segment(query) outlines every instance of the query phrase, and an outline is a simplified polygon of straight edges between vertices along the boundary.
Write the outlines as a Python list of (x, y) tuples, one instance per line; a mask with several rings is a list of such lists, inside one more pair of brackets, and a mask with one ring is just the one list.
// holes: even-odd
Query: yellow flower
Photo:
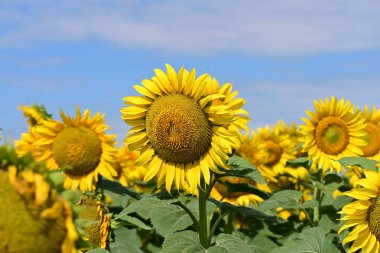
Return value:
[(17, 169), (14, 167), (9, 167), (9, 172), (0, 171), (0, 200), (2, 204), (0, 211), (0, 252), (28, 253), (51, 252), (76, 253), (75, 243), (78, 237), (73, 220), (72, 210), (68, 203), (51, 189), (49, 184), (45, 181), (42, 175), (26, 170), (17, 175)]
[(34, 144), (33, 155), (38, 161), (45, 161), (48, 168), (54, 170), (59, 168), (64, 169), (65, 181), (63, 186), (67, 189), (75, 189), (79, 188), (82, 191), (90, 191), (95, 189), (95, 185), (98, 180), (98, 174), (110, 179), (117, 174), (112, 164), (116, 163), (116, 154), (117, 150), (114, 147), (114, 135), (109, 135), (104, 131), (109, 128), (104, 122), (104, 116), (98, 113), (91, 117), (89, 110), (85, 110), (82, 117), (79, 108), (77, 108), (76, 117), (72, 118), (60, 112), (63, 122), (53, 121), (44, 121), (36, 130), (37, 134), (37, 138)]
[(120, 168), (118, 179), (121, 184), (126, 187), (133, 186), (135, 181), (139, 180), (143, 180), (147, 170), (145, 167), (135, 165), (135, 161), (137, 160), (139, 153), (140, 152), (134, 151), (130, 151), (127, 146), (126, 147), (125, 145), (120, 148), (117, 156), (117, 160)]
[(340, 219), (344, 221), (344, 225), (340, 228), (339, 233), (348, 228), (353, 228), (343, 241), (342, 243), (345, 244), (353, 242), (348, 252), (355, 252), (360, 249), (364, 252), (380, 252), (380, 227), (380, 204), (379, 200), (380, 178), (380, 174), (373, 171), (364, 171), (365, 178), (359, 180), (358, 183), (363, 188), (357, 188), (343, 194), (355, 199), (357, 200), (343, 207), (342, 211), (338, 212), (345, 216)]
[(155, 69), (156, 77), (142, 80), (142, 86), (136, 85), (135, 89), (143, 96), (132, 96), (124, 98), (126, 107), (121, 110), (122, 118), (133, 127), (128, 133), (125, 142), (131, 151), (136, 150), (140, 151), (140, 155), (136, 162), (136, 166), (144, 166), (149, 169), (143, 180), (147, 181), (156, 176), (159, 187), (166, 180), (166, 189), (170, 191), (174, 182), (176, 189), (186, 189), (193, 194), (197, 194), (202, 178), (209, 185), (211, 176), (210, 170), (216, 173), (222, 173), (218, 167), (228, 169), (226, 161), (233, 148), (239, 144), (238, 131), (230, 125), (235, 121), (240, 120), (241, 116), (235, 114), (231, 104), (227, 104), (225, 100), (220, 104), (213, 104), (214, 100), (227, 98), (222, 94), (209, 94), (207, 89), (212, 83), (209, 75), (205, 74), (197, 78), (195, 68), (189, 72), (182, 67), (177, 74), (170, 65), (166, 65), (167, 73), (159, 69)]
[(365, 122), (366, 126), (364, 130), (366, 132), (365, 139), (367, 141), (367, 145), (363, 147), (362, 148), (363, 152), (363, 156), (368, 158), (371, 159), (379, 161), (380, 159), (380, 109), (376, 109), (376, 108), (377, 107), (373, 106), (371, 111), (368, 106), (365, 106), (362, 114), (365, 120)]
[(110, 223), (110, 219), (106, 212), (104, 207), (101, 202), (95, 199), (95, 197), (89, 196), (83, 196), (78, 203), (79, 208), (80, 206), (79, 218), (86, 220), (92, 223), (91, 225), (85, 227), (85, 234), (83, 237), (84, 240), (88, 242), (90, 247), (85, 249), (93, 248), (91, 247), (93, 246), (102, 248), (106, 248), (109, 241)]
[(44, 107), (36, 105), (30, 107), (28, 106), (22, 105), (18, 107), (23, 113), (24, 117), (26, 117), (29, 125), (28, 133), (22, 133), (20, 140), (15, 141), (15, 147), (18, 157), (25, 156), (27, 153), (32, 152), (33, 144), (36, 140), (36, 126), (40, 125), (43, 121), (51, 118), (51, 115), (47, 113)]
[(309, 118), (302, 118), (306, 125), (300, 125), (300, 131), (302, 136), (299, 141), (303, 143), (302, 150), (308, 153), (308, 156), (318, 168), (322, 168), (324, 172), (337, 170), (336, 171), (340, 172), (342, 167), (338, 160), (343, 157), (352, 156), (359, 156), (363, 154), (361, 148), (367, 144), (364, 139), (365, 133), (364, 129), (366, 126), (364, 120), (358, 110), (354, 111), (354, 106), (348, 101), (342, 99), (338, 101), (335, 97), (330, 97), (332, 98), (318, 101), (314, 101), (315, 112), (307, 111)]

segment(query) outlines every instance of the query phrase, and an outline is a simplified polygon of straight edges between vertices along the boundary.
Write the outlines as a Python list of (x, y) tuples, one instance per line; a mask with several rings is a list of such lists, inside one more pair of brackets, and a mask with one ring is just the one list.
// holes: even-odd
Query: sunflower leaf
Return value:
[(199, 237), (198, 233), (197, 233), (193, 231), (185, 230), (187, 231), (183, 231), (171, 234), (165, 240), (162, 247), (162, 251), (166, 253), (191, 252), (195, 253), (196, 252), (206, 252), (206, 249), (200, 244)]
[(306, 157), (300, 157), (293, 160), (290, 160), (286, 162), (286, 166), (295, 167), (301, 166), (305, 168), (309, 168), (311, 164), (311, 161)]
[(324, 229), (320, 227), (315, 227), (311, 228), (308, 228), (299, 233), (293, 235), (288, 238), (283, 245), (283, 246), (273, 250), (271, 253), (289, 253), (287, 252), (298, 253), (310, 252), (319, 253), (339, 253), (340, 251), (336, 248), (332, 242), (326, 239), (326, 235)]
[(147, 197), (132, 203), (132, 204), (127, 207), (117, 215), (115, 216), (115, 220), (120, 219), (124, 216), (128, 214), (140, 211), (146, 211), (144, 210), (150, 211), (154, 208), (163, 207), (178, 201), (178, 199), (171, 199), (161, 200), (154, 197)]
[(234, 168), (232, 169), (227, 171), (219, 177), (226, 176), (238, 177), (247, 178), (255, 181), (258, 183), (262, 184), (266, 184), (266, 181), (257, 168), (248, 161), (241, 157), (237, 156), (233, 156), (228, 160), (227, 165), (228, 165)]
[(378, 163), (378, 161), (373, 160), (363, 157), (344, 157), (338, 160), (344, 166), (358, 166), (362, 168), (363, 169), (367, 169), (378, 172), (378, 168), (376, 166)]
[(120, 219), (127, 222), (132, 224), (136, 226), (145, 230), (149, 230), (153, 229), (153, 228), (147, 225), (139, 219), (138, 218), (127, 215), (123, 215)]
[(168, 205), (154, 208), (151, 213), (151, 220), (153, 225), (157, 232), (165, 237), (173, 233), (184, 229), (188, 227), (193, 224), (192, 220), (189, 216), (183, 209), (178, 206), (174, 205)]
[(99, 248), (94, 248), (96, 249), (92, 249), (88, 251), (85, 252), (89, 253), (109, 253), (109, 251), (105, 249)]
[(113, 230), (114, 235), (114, 239), (110, 243), (110, 249), (112, 253), (122, 253), (126, 252), (137, 253), (141, 253), (143, 252), (140, 248), (142, 245), (140, 237), (139, 237), (136, 229), (132, 229), (124, 227), (125, 226), (121, 226)]
[(209, 253), (231, 253), (235, 252), (244, 253), (248, 253), (252, 252), (252, 251), (248, 245), (243, 241), (239, 238), (229, 234), (227, 234), (221, 233), (223, 234), (219, 234), (216, 238), (216, 242), (214, 246), (208, 248), (207, 251)]
[(222, 215), (223, 214), (227, 212), (236, 212), (243, 215), (248, 218), (254, 218), (259, 220), (263, 220), (268, 217), (266, 214), (258, 210), (252, 208), (234, 205), (226, 202), (222, 202), (214, 199), (213, 198), (209, 198), (209, 200), (215, 204), (221, 211)]

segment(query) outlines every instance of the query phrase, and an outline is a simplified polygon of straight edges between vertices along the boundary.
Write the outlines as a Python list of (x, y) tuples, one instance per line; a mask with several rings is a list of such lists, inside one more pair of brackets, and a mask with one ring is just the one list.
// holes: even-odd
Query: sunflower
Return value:
[(225, 101), (221, 104), (213, 104), (213, 100), (226, 98), (224, 94), (209, 94), (207, 88), (211, 83), (211, 78), (207, 73), (197, 78), (195, 69), (188, 71), (182, 67), (177, 73), (170, 65), (166, 65), (167, 73), (159, 69), (155, 69), (156, 77), (142, 80), (142, 86), (137, 85), (133, 86), (143, 96), (132, 96), (123, 98), (127, 106), (121, 110), (123, 120), (134, 127), (128, 132), (125, 142), (131, 151), (140, 151), (140, 155), (136, 161), (136, 166), (145, 166), (148, 170), (143, 180), (147, 181), (156, 176), (159, 187), (165, 179), (167, 192), (171, 190), (173, 183), (177, 189), (188, 189), (190, 193), (197, 194), (202, 179), (209, 185), (211, 176), (210, 169), (215, 173), (222, 173), (220, 168), (229, 169), (226, 165), (226, 161), (233, 148), (239, 144), (238, 131), (230, 125), (241, 119)]
[(139, 153), (140, 152), (134, 151), (130, 151), (126, 145), (125, 145), (120, 148), (118, 152), (117, 159), (119, 167), (118, 179), (120, 183), (124, 186), (128, 187), (130, 186), (134, 186), (136, 181), (142, 181), (147, 171), (148, 170), (144, 167), (135, 165), (135, 161), (137, 160)]
[(302, 151), (308, 153), (308, 156), (318, 168), (322, 168), (324, 172), (329, 171), (341, 171), (342, 166), (338, 160), (343, 157), (352, 156), (359, 156), (363, 154), (361, 147), (366, 145), (364, 128), (366, 127), (364, 120), (358, 110), (354, 110), (354, 106), (350, 102), (343, 99), (338, 101), (335, 97), (330, 97), (332, 98), (318, 101), (314, 100), (315, 112), (307, 111), (309, 118), (301, 118), (306, 124), (300, 126), (301, 135), (300, 140), (303, 144)]
[(12, 252), (16, 253), (27, 252), (29, 253), (48, 252), (76, 253), (75, 243), (78, 237), (73, 220), (73, 215), (70, 205), (62, 198), (56, 194), (41, 174), (36, 173), (26, 170), (18, 174), (16, 167), (12, 166), (8, 168), (9, 172), (0, 171), (0, 200), (2, 204), (0, 211), (0, 252)]
[(380, 160), (380, 109), (376, 109), (375, 105), (373, 106), (371, 111), (368, 106), (365, 106), (362, 114), (365, 120), (365, 122), (366, 126), (364, 130), (366, 134), (365, 137), (366, 142), (367, 140), (367, 145), (363, 147), (362, 148), (363, 152), (363, 156), (374, 160)]
[(24, 117), (27, 118), (27, 122), (29, 125), (28, 133), (22, 133), (20, 140), (15, 140), (15, 147), (18, 157), (24, 156), (30, 152), (32, 152), (33, 144), (36, 140), (36, 133), (35, 131), (37, 126), (39, 125), (45, 120), (51, 119), (51, 114), (47, 113), (45, 108), (42, 106), (36, 104), (32, 106), (28, 106), (22, 105), (18, 107), (23, 113)]
[(106, 212), (106, 210), (101, 202), (92, 196), (84, 196), (79, 200), (78, 205), (80, 208), (79, 214), (79, 218), (83, 219), (92, 223), (84, 228), (85, 232), (83, 239), (90, 244), (90, 248), (95, 247), (106, 248), (109, 240), (110, 224), (110, 219)]
[(344, 225), (340, 228), (339, 233), (348, 228), (353, 228), (343, 241), (343, 244), (353, 242), (348, 252), (355, 252), (360, 249), (364, 252), (380, 252), (380, 207), (379, 188), (380, 190), (380, 174), (373, 171), (364, 170), (365, 178), (359, 180), (358, 183), (363, 188), (357, 188), (343, 194), (356, 199), (355, 201), (344, 206), (340, 213), (344, 216), (340, 219), (344, 221)]
[(33, 155), (38, 161), (45, 161), (48, 168), (54, 170), (59, 168), (64, 169), (65, 181), (63, 186), (67, 189), (73, 189), (80, 188), (81, 191), (90, 191), (95, 189), (95, 185), (98, 180), (98, 174), (110, 179), (117, 174), (113, 166), (116, 161), (116, 154), (117, 150), (114, 147), (114, 135), (109, 135), (104, 131), (109, 128), (104, 122), (104, 116), (98, 113), (91, 117), (89, 110), (85, 110), (82, 117), (79, 108), (77, 108), (76, 117), (72, 118), (66, 115), (61, 111), (60, 114), (63, 122), (53, 121), (44, 121), (36, 130), (38, 136), (34, 144)]

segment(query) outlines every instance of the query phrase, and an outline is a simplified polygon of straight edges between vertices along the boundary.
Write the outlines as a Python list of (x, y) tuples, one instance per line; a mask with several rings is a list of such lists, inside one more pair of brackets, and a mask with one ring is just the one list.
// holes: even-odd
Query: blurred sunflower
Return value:
[(0, 252), (29, 253), (51, 252), (76, 253), (75, 243), (78, 237), (73, 221), (73, 217), (71, 207), (64, 199), (57, 196), (50, 186), (44, 179), (42, 175), (26, 170), (18, 174), (16, 167), (9, 167), (9, 172), (0, 171), (0, 200), (2, 204), (0, 211)]
[(114, 135), (109, 135), (104, 131), (109, 128), (104, 122), (104, 116), (98, 113), (91, 117), (89, 110), (85, 110), (83, 116), (77, 107), (76, 118), (71, 118), (61, 111), (60, 114), (63, 122), (53, 121), (45, 121), (36, 128), (37, 138), (34, 144), (33, 155), (38, 161), (45, 161), (48, 168), (54, 170), (59, 168), (64, 169), (65, 181), (63, 186), (67, 189), (74, 189), (78, 188), (82, 191), (90, 191), (95, 189), (95, 185), (98, 180), (98, 174), (110, 179), (117, 174), (113, 166), (116, 161), (116, 154), (117, 150), (114, 147)]
[(85, 248), (87, 250), (94, 247), (106, 248), (109, 241), (110, 225), (110, 219), (102, 203), (92, 196), (83, 196), (79, 201), (77, 205), (81, 208), (79, 210), (79, 218), (83, 219), (91, 224), (85, 227), (85, 233), (83, 238), (90, 246)]
[(216, 173), (221, 173), (220, 168), (228, 169), (226, 161), (233, 148), (239, 144), (238, 132), (229, 126), (234, 122), (240, 120), (241, 116), (235, 114), (234, 110), (224, 100), (222, 104), (213, 104), (213, 100), (226, 98), (224, 94), (208, 94), (207, 88), (212, 83), (209, 75), (205, 74), (197, 78), (195, 69), (188, 71), (182, 67), (177, 73), (171, 66), (166, 64), (167, 73), (159, 69), (155, 69), (156, 76), (142, 81), (143, 86), (135, 85), (135, 89), (143, 96), (130, 96), (123, 99), (128, 106), (121, 109), (122, 117), (126, 123), (134, 127), (129, 131), (125, 141), (131, 151), (136, 150), (140, 151), (140, 155), (136, 162), (136, 166), (144, 166), (149, 169), (143, 180), (147, 181), (156, 176), (159, 187), (165, 179), (167, 192), (171, 190), (173, 183), (177, 189), (186, 189), (193, 194), (197, 194), (203, 177), (206, 184), (210, 183), (211, 174), (210, 169)]
[(139, 153), (140, 152), (134, 151), (130, 151), (126, 145), (125, 145), (120, 148), (118, 152), (117, 159), (119, 167), (118, 179), (121, 184), (126, 187), (134, 186), (136, 181), (142, 181), (147, 171), (148, 170), (144, 167), (135, 165), (135, 161), (137, 160)]
[(345, 244), (353, 242), (348, 252), (355, 252), (361, 249), (361, 252), (380, 252), (380, 204), (379, 200), (380, 178), (380, 174), (373, 171), (364, 171), (365, 178), (359, 180), (358, 183), (363, 188), (357, 188), (343, 194), (357, 200), (346, 205), (340, 212), (344, 216), (340, 219), (344, 221), (344, 225), (340, 228), (339, 233), (348, 228), (353, 228), (343, 241), (342, 243)]
[(338, 160), (343, 157), (350, 156), (359, 156), (363, 154), (361, 147), (366, 145), (364, 128), (366, 127), (364, 120), (358, 110), (354, 111), (354, 106), (348, 101), (344, 102), (344, 98), (338, 101), (335, 97), (330, 97), (332, 98), (318, 101), (314, 100), (315, 112), (307, 111), (309, 118), (301, 118), (306, 124), (300, 126), (301, 135), (300, 140), (303, 144), (302, 151), (308, 153), (308, 157), (315, 163), (318, 168), (322, 168), (325, 173), (327, 170), (340, 172), (342, 167)]

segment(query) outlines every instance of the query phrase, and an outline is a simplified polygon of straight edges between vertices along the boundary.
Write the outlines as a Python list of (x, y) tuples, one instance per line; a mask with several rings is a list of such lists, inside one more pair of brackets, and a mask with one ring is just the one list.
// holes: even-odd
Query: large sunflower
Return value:
[(78, 188), (82, 191), (95, 190), (95, 184), (98, 180), (98, 173), (110, 179), (117, 174), (113, 166), (116, 161), (116, 154), (117, 150), (114, 147), (114, 135), (109, 135), (104, 131), (109, 128), (104, 122), (104, 116), (98, 113), (91, 117), (89, 110), (85, 110), (83, 116), (78, 107), (75, 118), (65, 115), (62, 111), (60, 112), (63, 122), (53, 121), (43, 121), (42, 125), (38, 126), (36, 131), (38, 136), (32, 151), (35, 158), (39, 161), (45, 161), (48, 168), (54, 170), (60, 168), (65, 170), (65, 178), (64, 187), (67, 189), (74, 189)]
[(156, 77), (142, 80), (142, 86), (136, 85), (135, 89), (143, 96), (132, 96), (124, 98), (126, 107), (121, 110), (122, 118), (133, 127), (128, 133), (125, 142), (131, 150), (140, 150), (140, 155), (136, 162), (138, 166), (144, 165), (149, 169), (145, 177), (145, 182), (157, 176), (158, 186), (165, 180), (167, 191), (171, 190), (173, 182), (177, 189), (188, 189), (192, 194), (197, 194), (202, 178), (209, 184), (211, 175), (210, 169), (216, 173), (221, 173), (220, 168), (228, 169), (226, 165), (228, 154), (232, 152), (232, 148), (239, 144), (238, 134), (236, 129), (230, 127), (235, 121), (239, 120), (241, 116), (235, 114), (234, 110), (227, 104), (212, 104), (213, 100), (226, 98), (224, 94), (209, 94), (207, 88), (211, 82), (210, 76), (205, 74), (197, 78), (195, 68), (189, 72), (182, 67), (177, 74), (170, 65), (166, 65), (167, 73), (159, 69), (155, 69)]
[(380, 174), (373, 171), (364, 171), (364, 173), (366, 178), (361, 179), (357, 182), (363, 188), (357, 188), (343, 194), (356, 199), (357, 200), (344, 206), (340, 213), (344, 215), (341, 219), (346, 223), (340, 228), (339, 233), (348, 228), (353, 228), (343, 241), (343, 244), (353, 242), (348, 252), (355, 252), (360, 249), (364, 252), (380, 252), (380, 200), (379, 196), (380, 184)]
[(18, 174), (16, 167), (9, 167), (9, 173), (0, 170), (0, 200), (2, 204), (0, 211), (0, 252), (28, 253), (51, 252), (76, 253), (76, 248), (75, 243), (78, 237), (73, 220), (72, 209), (65, 199), (58, 196), (41, 174), (26, 170)]
[(335, 97), (330, 97), (332, 98), (318, 101), (314, 100), (315, 112), (307, 111), (309, 118), (301, 118), (306, 124), (300, 126), (301, 135), (300, 140), (303, 144), (302, 151), (308, 153), (308, 156), (318, 168), (322, 168), (323, 171), (334, 170), (340, 172), (342, 166), (337, 159), (348, 156), (359, 156), (363, 154), (361, 147), (366, 145), (364, 128), (366, 127), (364, 120), (358, 110), (354, 110), (354, 106), (350, 102), (343, 99), (338, 101)]

